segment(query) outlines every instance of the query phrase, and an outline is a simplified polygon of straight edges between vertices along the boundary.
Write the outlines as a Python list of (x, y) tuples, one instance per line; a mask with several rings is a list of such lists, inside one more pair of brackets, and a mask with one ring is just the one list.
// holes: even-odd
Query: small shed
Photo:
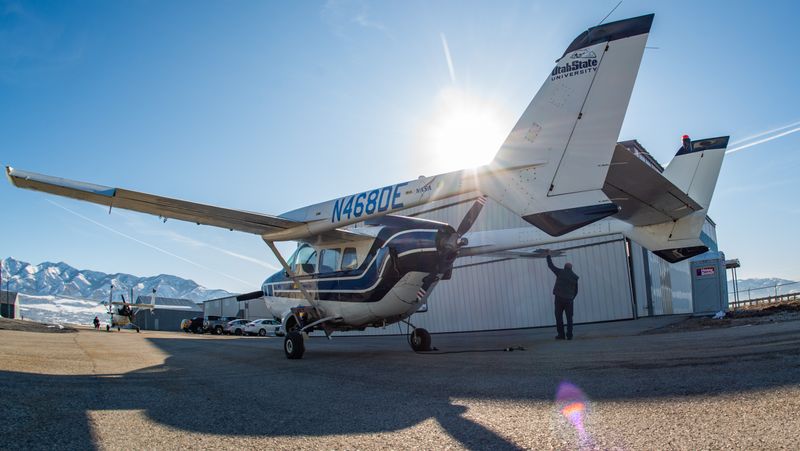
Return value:
[[(186, 299), (180, 299), (159, 297), (155, 297), (155, 309), (139, 309), (135, 311), (134, 322), (140, 329), (147, 330), (174, 331), (179, 331), (182, 319), (189, 319), (194, 317), (203, 315), (202, 307), (190, 300)], [(138, 296), (133, 306), (135, 308), (137, 304), (149, 304), (153, 301), (151, 296)]]

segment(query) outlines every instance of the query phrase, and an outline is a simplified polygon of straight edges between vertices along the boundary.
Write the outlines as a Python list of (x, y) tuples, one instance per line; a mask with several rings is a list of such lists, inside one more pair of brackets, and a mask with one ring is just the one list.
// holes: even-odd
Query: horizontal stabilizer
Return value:
[(670, 263), (676, 263), (707, 252), (709, 248), (703, 245), (704, 246), (695, 246), (683, 248), (671, 249), (667, 249), (654, 251), (655, 254)]
[(620, 206), (620, 211), (614, 218), (638, 226), (642, 226), (677, 220), (703, 208), (680, 188), (664, 177), (654, 165), (654, 160), (650, 163), (640, 156), (646, 155), (646, 151), (636, 140), (619, 142), (615, 149), (610, 168), (603, 189), (611, 201)]

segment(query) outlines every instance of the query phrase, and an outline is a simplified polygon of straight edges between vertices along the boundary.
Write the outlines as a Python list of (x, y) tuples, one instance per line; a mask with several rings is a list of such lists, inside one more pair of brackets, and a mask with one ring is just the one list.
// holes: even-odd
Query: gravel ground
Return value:
[(424, 355), (411, 352), (403, 337), (310, 338), (305, 358), (295, 362), (283, 358), (281, 339), (184, 335), (179, 333), (79, 331), (73, 334), (46, 334), (0, 330), (0, 449), (130, 449), (229, 448), (317, 449), (797, 449), (800, 444), (800, 321), (660, 334), (641, 333), (683, 319), (674, 317), (578, 326), (574, 341), (554, 341), (552, 329), (434, 335), (434, 343), (442, 352), (498, 349), (523, 345), (524, 351)]

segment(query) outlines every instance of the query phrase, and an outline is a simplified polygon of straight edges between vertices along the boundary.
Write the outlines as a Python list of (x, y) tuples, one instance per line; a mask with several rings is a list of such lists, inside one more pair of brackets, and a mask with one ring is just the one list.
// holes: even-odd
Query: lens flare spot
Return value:
[(561, 415), (577, 434), (581, 448), (587, 447), (592, 443), (586, 428), (586, 420), (589, 409), (589, 404), (586, 396), (580, 388), (568, 382), (562, 382), (558, 388), (555, 401), (556, 407)]
[(562, 414), (569, 419), (573, 420), (577, 418), (577, 416), (585, 414), (585, 404), (581, 402), (574, 402), (564, 406), (561, 410)]

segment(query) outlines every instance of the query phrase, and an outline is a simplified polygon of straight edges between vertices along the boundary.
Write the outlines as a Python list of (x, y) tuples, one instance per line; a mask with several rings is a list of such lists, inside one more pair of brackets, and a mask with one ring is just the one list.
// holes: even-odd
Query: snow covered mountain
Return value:
[(111, 274), (88, 270), (79, 270), (63, 262), (56, 263), (46, 262), (34, 265), (8, 257), (2, 260), (2, 289), (38, 296), (64, 296), (102, 301), (108, 301), (112, 282), (114, 286), (114, 301), (119, 300), (119, 294), (124, 294), (127, 300), (132, 287), (135, 296), (150, 295), (153, 289), (157, 289), (157, 295), (161, 297), (189, 299), (196, 302), (232, 295), (224, 290), (204, 288), (193, 281), (174, 276), (162, 274), (157, 276), (141, 277), (123, 273)]

